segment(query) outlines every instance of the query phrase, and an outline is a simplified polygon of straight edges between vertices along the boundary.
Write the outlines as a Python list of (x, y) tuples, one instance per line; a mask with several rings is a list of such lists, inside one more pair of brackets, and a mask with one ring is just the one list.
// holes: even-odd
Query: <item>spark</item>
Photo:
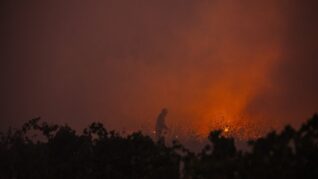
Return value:
[(228, 133), (229, 131), (229, 127), (225, 127), (224, 130), (225, 133)]

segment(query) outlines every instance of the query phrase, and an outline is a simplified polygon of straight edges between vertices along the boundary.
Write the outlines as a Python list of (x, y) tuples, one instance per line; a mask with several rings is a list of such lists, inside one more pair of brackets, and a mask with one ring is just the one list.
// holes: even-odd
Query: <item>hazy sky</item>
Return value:
[(142, 129), (149, 130), (154, 127), (155, 120), (161, 109), (166, 106), (169, 110), (167, 123), (174, 130), (192, 130), (203, 135), (212, 128), (227, 126), (248, 135), (257, 131), (280, 127), (288, 123), (298, 125), (318, 110), (318, 1), (314, 0), (208, 0), (146, 0), (58, 1), (31, 0), (19, 1), (1, 2), (1, 45), (0, 78), (1, 82), (0, 97), (0, 126), (18, 125), (36, 116), (40, 116), (46, 121), (69, 124), (77, 128), (82, 128), (94, 121), (101, 121), (109, 128), (132, 130)]

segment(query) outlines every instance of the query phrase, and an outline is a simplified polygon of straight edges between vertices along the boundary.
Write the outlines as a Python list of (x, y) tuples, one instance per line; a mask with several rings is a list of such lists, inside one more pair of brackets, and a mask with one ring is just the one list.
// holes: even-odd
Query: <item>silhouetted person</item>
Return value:
[(161, 112), (157, 118), (156, 125), (156, 137), (159, 143), (160, 142), (164, 143), (164, 135), (166, 132), (168, 128), (167, 127), (165, 123), (165, 117), (167, 116), (168, 110), (165, 108), (163, 108)]

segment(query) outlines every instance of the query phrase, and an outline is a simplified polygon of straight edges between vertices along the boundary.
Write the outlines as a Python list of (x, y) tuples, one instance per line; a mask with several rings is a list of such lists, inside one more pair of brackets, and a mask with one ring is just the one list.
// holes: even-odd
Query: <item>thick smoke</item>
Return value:
[(286, 26), (282, 35), (283, 48), (281, 57), (270, 75), (270, 79), (272, 86), (270, 90), (266, 90), (260, 95), (253, 99), (248, 108), (251, 111), (259, 113), (263, 115), (264, 119), (268, 120), (272, 119), (276, 123), (281, 126), (285, 123), (290, 123), (297, 126), (298, 125), (318, 110), (318, 96), (317, 92), (318, 88), (318, 77), (317, 73), (318, 63), (318, 55), (317, 51), (318, 43), (318, 22), (317, 24), (318, 12), (315, 10), (318, 6), (317, 1), (308, 1), (286, 1), (280, 4), (282, 8), (281, 12), (285, 19)]
[(16, 125), (35, 116), (41, 116), (46, 120), (73, 125), (80, 128), (93, 121), (102, 121), (110, 128), (122, 129), (127, 131), (141, 129), (147, 131), (154, 129), (156, 116), (163, 107), (167, 107), (170, 111), (166, 121), (173, 132), (190, 131), (200, 134), (206, 134), (210, 129), (228, 126), (234, 132), (249, 136), (254, 136), (273, 127), (278, 128), (288, 123), (297, 125), (318, 109), (317, 92), (318, 87), (316, 71), (318, 66), (316, 49), (317, 45), (317, 1), (279, 1), (273, 0), (255, 1), (251, 0), (213, 1), (118, 1), (112, 0), (95, 2), (86, 1), (24, 2), (8, 2), (3, 5), (2, 18), (5, 25), (2, 31), (4, 36), (0, 78), (3, 85), (1, 92), (1, 126)]

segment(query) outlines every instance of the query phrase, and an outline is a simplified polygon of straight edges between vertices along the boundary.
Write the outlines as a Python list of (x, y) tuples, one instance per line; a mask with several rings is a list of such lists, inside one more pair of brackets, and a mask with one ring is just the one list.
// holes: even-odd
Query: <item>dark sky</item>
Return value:
[(1, 127), (15, 126), (38, 115), (46, 121), (69, 124), (77, 128), (86, 127), (91, 121), (100, 121), (110, 128), (130, 130), (142, 129), (149, 130), (153, 128), (156, 116), (164, 106), (169, 109), (167, 122), (170, 127), (176, 130), (192, 130), (202, 135), (212, 128), (227, 126), (248, 135), (253, 135), (262, 130), (281, 127), (289, 122), (297, 126), (318, 110), (318, 10), (318, 0), (259, 0), (208, 0), (159, 0), (135, 1), (131, 0), (75, 1), (51, 1), (33, 0), (19, 1), (1, 1), (1, 50), (0, 73), (1, 87), (0, 91), (1, 101), (0, 121)]

